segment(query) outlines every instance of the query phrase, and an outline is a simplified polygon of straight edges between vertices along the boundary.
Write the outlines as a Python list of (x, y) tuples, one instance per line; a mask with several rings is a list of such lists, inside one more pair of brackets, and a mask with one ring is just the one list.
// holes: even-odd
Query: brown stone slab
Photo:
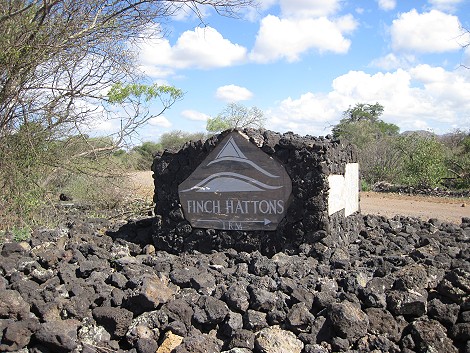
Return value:
[(265, 153), (238, 131), (234, 131), (226, 136), (186, 180), (180, 184), (178, 190), (181, 204), (186, 218), (193, 227), (232, 230), (275, 230), (287, 211), (288, 204), (292, 189), (292, 183), (283, 166), (277, 161)]

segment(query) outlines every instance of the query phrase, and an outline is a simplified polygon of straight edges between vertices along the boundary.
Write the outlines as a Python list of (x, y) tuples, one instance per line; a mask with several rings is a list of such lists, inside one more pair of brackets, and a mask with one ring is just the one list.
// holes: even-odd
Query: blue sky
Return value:
[(229, 102), (237, 102), (248, 107), (255, 106), (262, 109), (267, 120), (265, 127), (279, 132), (292, 131), (301, 134), (326, 135), (340, 119), (343, 111), (357, 103), (381, 103), (385, 108), (382, 120), (399, 125), (401, 131), (414, 130), (429, 130), (440, 134), (470, 127), (470, 69), (464, 69), (462, 65), (470, 66), (470, 49), (461, 46), (470, 42), (470, 36), (463, 28), (470, 30), (470, 0), (439, 0), (417, 1), (374, 0), (362, 1), (334, 0), (261, 0), (258, 9), (244, 10), (238, 19), (221, 17), (208, 8), (202, 8), (206, 26), (201, 28), (199, 19), (191, 13), (182, 11), (175, 17), (165, 23), (159, 24), (166, 34), (163, 38), (150, 38), (138, 44), (138, 58), (141, 68), (151, 81), (173, 85), (185, 91), (185, 97), (162, 116), (152, 119), (139, 138), (143, 141), (156, 141), (162, 133), (174, 130), (205, 131), (206, 118), (216, 116)]

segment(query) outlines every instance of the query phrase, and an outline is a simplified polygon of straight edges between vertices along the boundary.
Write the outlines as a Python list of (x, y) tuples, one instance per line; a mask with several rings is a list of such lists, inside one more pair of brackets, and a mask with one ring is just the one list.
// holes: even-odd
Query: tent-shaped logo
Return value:
[(274, 230), (286, 212), (292, 188), (291, 180), (281, 164), (263, 152), (240, 133), (235, 131), (227, 135), (219, 144), (184, 182), (179, 185), (179, 196), (186, 217), (193, 227), (233, 230)]

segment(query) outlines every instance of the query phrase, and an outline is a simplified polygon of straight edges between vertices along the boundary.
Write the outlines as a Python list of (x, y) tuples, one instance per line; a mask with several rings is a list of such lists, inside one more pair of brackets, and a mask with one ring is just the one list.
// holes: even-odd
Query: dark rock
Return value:
[(16, 290), (0, 290), (0, 318), (14, 318), (18, 319), (27, 318), (29, 315), (30, 310), (30, 306), (21, 296)]
[(392, 290), (387, 293), (386, 301), (387, 299), (387, 307), (389, 311), (395, 315), (402, 315), (406, 316), (419, 317), (427, 313), (427, 299), (428, 295), (427, 291), (423, 290), (405, 291), (396, 290)]
[(230, 311), (227, 317), (226, 318), (222, 328), (223, 334), (229, 337), (230, 337), (234, 331), (238, 330), (243, 328), (243, 318), (241, 314), (236, 312)]
[(331, 323), (333, 329), (339, 337), (353, 339), (360, 337), (366, 332), (369, 327), (369, 318), (362, 310), (355, 305), (349, 302), (332, 304), (327, 311), (327, 317)]
[(186, 266), (188, 267), (179, 268), (174, 270), (170, 273), (170, 278), (172, 282), (180, 287), (186, 288), (191, 286), (191, 279), (197, 276), (199, 271), (194, 267), (190, 266)]
[(337, 352), (344, 351), (348, 351), (350, 347), (350, 343), (348, 339), (335, 336), (337, 337), (333, 337), (331, 341), (331, 346), (333, 350), (333, 351)]
[(52, 352), (70, 352), (76, 348), (77, 348), (77, 329), (79, 325), (79, 322), (74, 320), (66, 320), (62, 321), (56, 320), (58, 321), (50, 321), (41, 324), (34, 336), (37, 341), (38, 342), (46, 347)]
[(341, 248), (336, 248), (338, 249), (335, 249), (330, 259), (330, 261), (331, 265), (335, 268), (344, 269), (348, 269), (350, 265), (350, 257), (349, 252)]
[(253, 288), (253, 286), (249, 286), (250, 298), (251, 298), (250, 303), (250, 307), (255, 310), (264, 312), (268, 312), (273, 310), (280, 305), (282, 305), (280, 302), (282, 301), (280, 297), (274, 293), (269, 291), (262, 288)]
[(367, 307), (386, 308), (386, 297), (385, 292), (391, 288), (393, 282), (390, 278), (374, 277), (367, 283), (365, 287), (360, 287), (358, 290), (358, 296), (362, 303)]
[(236, 329), (238, 330), (234, 330), (230, 336), (228, 344), (228, 348), (230, 349), (237, 348), (244, 348), (248, 349), (252, 351), (254, 347), (255, 337), (255, 333), (251, 331), (244, 329)]
[(123, 289), (126, 287), (127, 279), (124, 275), (118, 272), (113, 272), (108, 278), (106, 282), (107, 283), (113, 286), (118, 288)]
[(3, 244), (0, 254), (5, 257), (14, 256), (20, 254), (25, 254), (26, 250), (17, 242), (8, 242)]
[(470, 340), (470, 323), (458, 323), (454, 325), (453, 325), (450, 331), (450, 336), (457, 341), (465, 342)]
[(470, 322), (470, 311), (462, 311), (459, 316), (458, 318), (459, 322)]
[(429, 317), (438, 321), (445, 326), (448, 327), (452, 326), (457, 320), (458, 315), (460, 308), (458, 304), (452, 303), (448, 304), (444, 304), (440, 299), (436, 298), (428, 301), (428, 315)]
[(254, 331), (258, 331), (268, 326), (266, 318), (266, 313), (264, 313), (250, 309), (248, 309), (243, 316), (244, 329), (245, 328)]
[(3, 332), (3, 338), (0, 334), (0, 341), (2, 342), (0, 345), (0, 351), (19, 351), (28, 345), (31, 339), (32, 333), (39, 328), (39, 323), (32, 320), (26, 321), (16, 321), (8, 323), (4, 331), (2, 325), (0, 325), (0, 328)]
[(168, 302), (161, 308), (166, 314), (170, 320), (177, 321), (183, 323), (185, 327), (189, 329), (191, 325), (191, 321), (194, 313), (194, 311), (192, 307), (186, 300), (182, 299), (176, 299)]
[(119, 338), (124, 337), (132, 321), (133, 316), (132, 312), (122, 308), (106, 307), (98, 307), (92, 310), (93, 316), (98, 324), (104, 326), (109, 333), (114, 337)]
[(247, 284), (243, 282), (238, 282), (229, 286), (227, 290), (224, 295), (225, 300), (231, 309), (240, 312), (244, 312), (248, 309), (249, 305), (249, 300), (250, 296), (247, 289)]
[(428, 279), (427, 272), (424, 266), (419, 264), (414, 264), (403, 267), (392, 275), (396, 278), (393, 288), (403, 290), (418, 290), (427, 288), (428, 284)]
[(257, 276), (273, 276), (276, 272), (276, 263), (266, 257), (258, 253), (254, 253), (253, 255), (252, 253), (252, 261), (249, 268), (250, 272)]
[(462, 268), (456, 268), (446, 274), (445, 278), (441, 281), (437, 288), (440, 294), (448, 298), (456, 303), (461, 303), (469, 298), (470, 294), (470, 272)]
[(184, 337), (182, 343), (170, 352), (175, 353), (216, 353), (220, 352), (221, 345), (219, 341), (215, 338), (210, 335), (198, 333), (193, 331), (190, 336)]
[(199, 271), (195, 276), (190, 279), (190, 281), (192, 288), (196, 289), (200, 294), (205, 295), (212, 295), (214, 292), (216, 288), (216, 284), (215, 277), (208, 272), (206, 271)]
[(383, 336), (377, 335), (379, 336), (373, 335), (367, 335), (358, 340), (357, 345), (357, 350), (360, 352), (379, 352), (396, 353), (400, 353), (402, 352), (399, 346), (387, 338)]
[(287, 321), (289, 325), (293, 328), (294, 332), (298, 333), (299, 332), (306, 332), (310, 331), (312, 326), (315, 319), (314, 315), (310, 313), (310, 312), (305, 303), (298, 303), (294, 304), (287, 314)]
[(394, 318), (392, 314), (388, 311), (384, 309), (380, 308), (367, 308), (365, 311), (368, 316), (369, 320), (369, 332), (373, 334), (373, 335), (382, 336), (387, 338), (394, 342), (399, 342), (403, 331), (407, 325), (406, 321), (402, 318)]
[(138, 340), (136, 344), (136, 348), (138, 353), (155, 353), (157, 350), (159, 346), (157, 342), (153, 339), (145, 338), (143, 338)]
[(127, 298), (126, 305), (127, 308), (136, 314), (140, 314), (146, 311), (156, 310), (160, 305), (167, 302), (174, 296), (175, 292), (173, 288), (169, 284), (168, 279), (159, 277), (155, 275), (148, 274), (143, 276), (140, 282), (131, 295)]
[(447, 337), (446, 329), (438, 322), (434, 320), (417, 320), (410, 324), (410, 333), (413, 338), (417, 351), (422, 352), (442, 352), (457, 353), (458, 349), (453, 344), (452, 340)]
[(226, 304), (222, 301), (209, 296), (202, 296), (197, 303), (197, 305), (194, 309), (194, 313), (193, 317), (196, 322), (203, 325), (214, 325), (222, 322), (226, 318), (229, 313), (229, 310)]
[(328, 348), (323, 346), (319, 344), (311, 344), (313, 345), (308, 344), (310, 345), (305, 345), (304, 350), (305, 353), (329, 353), (330, 351)]

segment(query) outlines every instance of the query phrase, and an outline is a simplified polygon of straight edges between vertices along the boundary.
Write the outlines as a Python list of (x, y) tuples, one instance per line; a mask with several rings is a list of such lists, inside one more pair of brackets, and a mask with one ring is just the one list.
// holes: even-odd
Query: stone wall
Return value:
[[(189, 142), (178, 152), (166, 151), (156, 157), (152, 166), (155, 184), (155, 219), (153, 227), (153, 238), (156, 246), (160, 249), (175, 253), (195, 250), (203, 252), (233, 248), (239, 251), (258, 251), (268, 256), (280, 251), (316, 253), (324, 255), (337, 246), (347, 245), (357, 233), (358, 197), (357, 156), (355, 146), (327, 137), (300, 136), (292, 133), (282, 134), (266, 130), (246, 129), (240, 132), (266, 154), (276, 160), (284, 167), (292, 182), (292, 193), (286, 214), (275, 230), (259, 230), (249, 231), (193, 228), (185, 218), (178, 193), (178, 188), (230, 132), (230, 130), (204, 141)], [(348, 176), (347, 169), (351, 169)]]

